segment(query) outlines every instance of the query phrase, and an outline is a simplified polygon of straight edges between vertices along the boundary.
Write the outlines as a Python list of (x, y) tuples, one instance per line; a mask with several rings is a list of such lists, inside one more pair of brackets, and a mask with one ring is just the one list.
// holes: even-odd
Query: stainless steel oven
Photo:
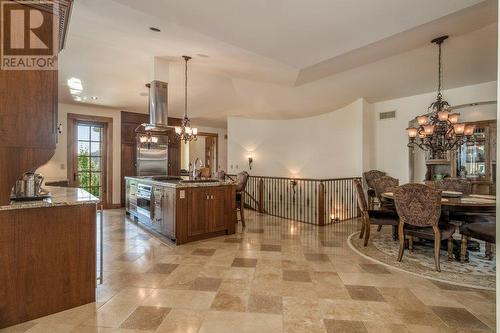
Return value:
[(153, 194), (151, 185), (142, 184), (138, 184), (137, 189), (137, 196), (136, 194), (137, 202), (137, 212), (140, 217), (144, 217), (149, 220), (152, 216), (153, 204)]

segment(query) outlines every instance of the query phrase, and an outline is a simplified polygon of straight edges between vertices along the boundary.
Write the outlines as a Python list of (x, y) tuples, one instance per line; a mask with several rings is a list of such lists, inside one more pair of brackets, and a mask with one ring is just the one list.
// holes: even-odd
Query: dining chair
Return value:
[(453, 249), (453, 241), (452, 236), (455, 231), (455, 226), (444, 222), (440, 224), (441, 208), (441, 191), (422, 184), (410, 183), (398, 187), (394, 189), (394, 196), (395, 206), (400, 220), (398, 230), (398, 234), (400, 242), (398, 258), (399, 263), (401, 261), (404, 253), (405, 243), (405, 236), (410, 236), (409, 241), (409, 250), (413, 253), (413, 237), (434, 240), (434, 258), (436, 271), (440, 272), (440, 251), (441, 241), (447, 239), (448, 241), (448, 259), (452, 261)]
[(217, 172), (216, 175), (217, 179), (224, 181), (225, 181), (226, 177), (226, 172), (223, 170), (221, 170)]
[[(369, 210), (364, 193), (362, 184), (359, 179), (355, 179), (354, 181), (357, 197), (358, 206), (361, 213), (362, 222), (360, 234), (359, 238), (361, 239), (364, 235), (364, 246), (367, 246), (369, 240), (370, 234), (370, 228), (371, 224), (380, 226), (385, 225), (389, 225), (393, 226), (393, 231), (395, 231), (399, 223), (398, 215), (392, 210)], [(395, 232), (393, 232), (393, 240), (395, 237)]]
[(373, 188), (382, 208), (389, 209), (394, 209), (393, 204), (382, 197), (382, 194), (386, 192), (392, 192), (399, 184), (399, 180), (395, 178), (388, 176), (383, 176), (373, 180)]
[(246, 188), (249, 176), (249, 175), (245, 170), (237, 175), (236, 184), (236, 210), (240, 212), (240, 219), (242, 223), (242, 226), (245, 227), (246, 226), (245, 219), (244, 211), (245, 193)]
[(371, 171), (364, 172), (363, 175), (364, 180), (367, 185), (368, 207), (369, 209), (373, 209), (374, 204), (374, 200), (376, 196), (373, 183), (374, 180), (386, 175), (386, 173), (378, 170), (369, 170)]
[(488, 260), (492, 260), (493, 257), (492, 244), (496, 244), (496, 218), (491, 216), (484, 216), (476, 218), (476, 222), (472, 223), (463, 224), (459, 230), (462, 237), (461, 240), (460, 263), (464, 263), (466, 258), (468, 242), (470, 238), (474, 238), (485, 242), (485, 255)]
[(457, 178), (443, 178), (445, 179), (437, 180), (434, 182), (434, 186), (436, 189), (440, 189), (446, 191), (456, 191), (461, 192), (465, 195), (470, 195), (472, 192), (472, 184), (469, 180)]

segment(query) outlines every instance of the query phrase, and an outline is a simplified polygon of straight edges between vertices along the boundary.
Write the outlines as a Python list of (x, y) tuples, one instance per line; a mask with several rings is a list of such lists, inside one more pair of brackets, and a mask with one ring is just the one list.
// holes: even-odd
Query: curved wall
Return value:
[[(228, 173), (236, 173), (246, 170), (252, 175), (310, 178), (334, 178), (360, 176), (362, 171), (363, 163), (363, 107), (365, 102), (362, 98), (336, 111), (309, 118), (286, 120), (259, 120), (234, 117), (228, 118)], [(248, 158), (250, 153), (253, 157), (253, 169), (249, 171)]]

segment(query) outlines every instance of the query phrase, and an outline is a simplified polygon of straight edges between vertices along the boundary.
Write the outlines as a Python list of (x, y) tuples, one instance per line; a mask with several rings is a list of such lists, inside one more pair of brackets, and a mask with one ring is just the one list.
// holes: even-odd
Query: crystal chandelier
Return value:
[(456, 150), (465, 143), (474, 141), (474, 125), (459, 122), (459, 113), (452, 113), (449, 103), (443, 99), (441, 91), (442, 72), (441, 53), (441, 45), (449, 36), (441, 36), (431, 41), (439, 46), (438, 64), (438, 88), (437, 99), (428, 108), (428, 113), (417, 117), (418, 127), (413, 127), (407, 128), (409, 139), (408, 147), (418, 147), (430, 153), (430, 158), (435, 159), (446, 159), (448, 151)]
[(192, 58), (188, 56), (183, 56), (185, 63), (185, 109), (184, 116), (181, 122), (181, 127), (175, 127), (176, 138), (179, 140), (183, 140), (186, 143), (194, 140), (195, 141), (197, 140), (198, 128), (192, 128), (190, 124), (190, 120), (188, 117), (187, 112), (188, 106), (187, 108), (188, 98), (187, 92), (188, 82), (187, 84), (188, 76), (187, 62)]

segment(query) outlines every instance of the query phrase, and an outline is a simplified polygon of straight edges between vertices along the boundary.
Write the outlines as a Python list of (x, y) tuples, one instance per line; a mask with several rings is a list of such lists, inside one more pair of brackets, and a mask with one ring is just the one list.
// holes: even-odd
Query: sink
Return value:
[(220, 182), (220, 180), (214, 179), (202, 179), (198, 180), (192, 179), (188, 179), (190, 180), (182, 180), (179, 182), (184, 183), (215, 183)]

